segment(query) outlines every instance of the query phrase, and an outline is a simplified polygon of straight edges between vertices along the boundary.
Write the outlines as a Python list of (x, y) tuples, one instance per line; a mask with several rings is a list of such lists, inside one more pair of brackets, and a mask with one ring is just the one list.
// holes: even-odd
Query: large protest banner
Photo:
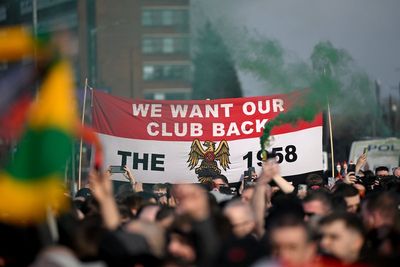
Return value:
[[(172, 183), (192, 183), (212, 175), (220, 173), (228, 177), (230, 182), (238, 182), (247, 168), (253, 166), (259, 172), (261, 164), (260, 139), (264, 125), (270, 121), (280, 113), (289, 110), (305, 91), (282, 95), (210, 100), (162, 101), (129, 99), (117, 97), (95, 90), (93, 94), (93, 125), (104, 145), (105, 165), (127, 165), (133, 170), (138, 181), (145, 183), (167, 182)], [(273, 150), (276, 154), (284, 177), (322, 170), (322, 113), (311, 122), (300, 121), (296, 126), (288, 124), (273, 128), (272, 133), (274, 138), (268, 150)]]

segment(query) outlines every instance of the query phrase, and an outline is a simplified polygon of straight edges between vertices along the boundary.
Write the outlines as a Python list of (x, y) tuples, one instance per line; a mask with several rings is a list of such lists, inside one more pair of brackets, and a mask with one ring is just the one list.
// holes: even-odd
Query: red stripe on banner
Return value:
[[(218, 141), (223, 140), (234, 140), (258, 137), (262, 134), (263, 126), (279, 114), (288, 110), (296, 102), (301, 101), (301, 96), (305, 91), (297, 92), (285, 95), (280, 95), (240, 98), (208, 100), (166, 101), (144, 100), (134, 100), (117, 97), (95, 90), (93, 94), (93, 127), (97, 132), (109, 135), (133, 139), (168, 141), (190, 141), (194, 139)], [(322, 125), (322, 114), (320, 114), (311, 122), (300, 121), (296, 126), (286, 124), (273, 129), (272, 134), (280, 134), (297, 131)]]

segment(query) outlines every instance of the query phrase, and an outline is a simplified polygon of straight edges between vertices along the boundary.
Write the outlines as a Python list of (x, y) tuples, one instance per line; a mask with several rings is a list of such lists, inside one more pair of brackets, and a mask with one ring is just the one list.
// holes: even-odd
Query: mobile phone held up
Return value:
[(113, 173), (125, 173), (125, 171), (123, 167), (124, 166), (112, 165), (110, 167), (110, 172)]
[(354, 172), (355, 174), (356, 165), (354, 164), (349, 164), (348, 166), (347, 173)]

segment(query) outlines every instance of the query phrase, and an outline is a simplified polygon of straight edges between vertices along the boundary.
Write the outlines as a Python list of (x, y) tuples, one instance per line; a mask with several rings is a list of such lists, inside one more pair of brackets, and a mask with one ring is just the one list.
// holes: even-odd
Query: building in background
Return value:
[[(70, 36), (69, 42), (74, 51), (71, 56), (76, 74), (77, 82), (77, 87), (83, 88), (86, 77), (91, 87), (102, 89), (114, 95), (136, 98), (159, 99), (189, 99), (191, 95), (191, 80), (192, 66), (190, 54), (190, 28), (189, 24), (190, 8), (190, 0), (122, 0), (116, 1), (102, 0), (7, 0), (0, 4), (0, 25), (22, 24), (34, 30), (39, 34), (44, 33), (67, 32)], [(0, 63), (0, 72), (8, 68), (7, 63)]]
[[(0, 4), (0, 26), (13, 25), (23, 25), (32, 31), (39, 35), (48, 33), (52, 34), (59, 33), (63, 33), (68, 34), (69, 55), (74, 67), (78, 84), (79, 82), (79, 73), (80, 69), (79, 64), (78, 33), (79, 31), (78, 0), (7, 0)], [(6, 63), (1, 63), (0, 72), (9, 68)]]
[(192, 65), (190, 57), (190, 35), (189, 18), (190, 0), (173, 0), (169, 1), (157, 0), (120, 0), (117, 5), (114, 1), (102, 0), (95, 1), (89, 0), (82, 6), (80, 3), (80, 17), (81, 81), (87, 77), (92, 87), (103, 88), (114, 95), (135, 98), (158, 99), (189, 99), (191, 95), (191, 81)]

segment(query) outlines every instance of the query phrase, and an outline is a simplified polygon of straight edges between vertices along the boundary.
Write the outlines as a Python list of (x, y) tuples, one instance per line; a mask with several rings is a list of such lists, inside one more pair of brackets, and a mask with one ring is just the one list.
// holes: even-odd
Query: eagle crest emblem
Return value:
[[(215, 176), (221, 174), (221, 170), (218, 166), (217, 161), (219, 161), (220, 167), (226, 171), (231, 163), (229, 159), (230, 154), (229, 151), (229, 146), (226, 140), (222, 140), (216, 149), (216, 143), (212, 141), (207, 140), (202, 145), (199, 139), (195, 139), (192, 143), (188, 161), (188, 166), (190, 170), (195, 169), (195, 172), (198, 176), (199, 181), (203, 181), (206, 179), (211, 179)], [(202, 160), (199, 167), (195, 168), (199, 164), (199, 160)]]

